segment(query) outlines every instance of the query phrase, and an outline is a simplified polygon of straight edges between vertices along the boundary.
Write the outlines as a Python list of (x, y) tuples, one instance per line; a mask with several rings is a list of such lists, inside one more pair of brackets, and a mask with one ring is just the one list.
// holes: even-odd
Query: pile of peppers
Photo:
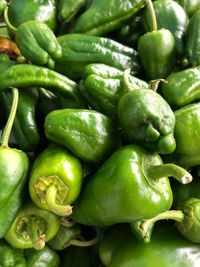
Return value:
[(0, 156), (0, 266), (5, 267), (167, 267), (200, 267), (200, 47), (200, 0), (28, 0), (0, 0), (0, 131), (1, 135)]

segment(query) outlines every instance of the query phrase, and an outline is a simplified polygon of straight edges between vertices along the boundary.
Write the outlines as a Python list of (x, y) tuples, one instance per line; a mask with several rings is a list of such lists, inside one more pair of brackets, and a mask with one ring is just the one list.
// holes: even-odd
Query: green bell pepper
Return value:
[(135, 145), (129, 145), (121, 148), (114, 152), (93, 175), (88, 178), (85, 185), (82, 190), (79, 198), (74, 204), (72, 216), (73, 220), (81, 224), (101, 226), (118, 223), (139, 221), (142, 218), (151, 218), (160, 213), (169, 209), (172, 204), (172, 193), (169, 181), (167, 176), (172, 176), (184, 183), (190, 182), (192, 179), (191, 175), (185, 170), (177, 165), (169, 164), (163, 164), (160, 156), (156, 153), (150, 152), (142, 147)]
[(23, 250), (14, 248), (9, 245), (5, 240), (1, 239), (0, 242), (0, 266), (5, 267), (15, 266), (16, 267), (27, 267), (26, 262), (24, 255), (24, 251)]
[(15, 88), (12, 89), (13, 95), (13, 100), (11, 109), (9, 117), (5, 127), (1, 141), (0, 152), (0, 186), (2, 190), (0, 192), (0, 218), (1, 216), (0, 225), (0, 238), (3, 238), (6, 233), (13, 222), (17, 213), (22, 205), (24, 194), (24, 190), (29, 170), (29, 159), (27, 155), (22, 151), (14, 148), (10, 148), (8, 145), (9, 138), (16, 112), (18, 101), (18, 90)]
[(79, 159), (77, 158), (69, 151), (66, 148), (56, 144), (50, 144), (46, 149), (41, 152), (35, 160), (32, 167), (30, 175), (29, 184), (29, 190), (32, 201), (39, 207), (46, 210), (50, 211), (61, 216), (66, 216), (71, 214), (72, 210), (71, 204), (76, 200), (80, 192), (82, 184), (83, 178), (83, 174), (82, 165)]
[[(176, 50), (179, 56), (183, 55), (184, 49), (184, 41), (186, 30), (189, 20), (189, 19), (184, 9), (176, 2), (172, 0), (157, 0), (153, 2), (153, 5), (156, 17), (158, 30), (164, 28), (169, 30), (173, 35), (175, 39), (176, 43)], [(151, 19), (149, 10), (146, 8), (143, 13), (142, 18), (143, 25), (146, 31), (150, 31), (151, 29)]]
[(26, 249), (24, 252), (26, 259), (27, 263), (26, 267), (50, 267), (48, 266), (55, 267), (59, 267), (60, 265), (60, 258), (58, 254), (46, 245), (43, 249), (38, 251), (34, 249)]
[(200, 10), (200, 0), (176, 0), (176, 2), (178, 2), (184, 9), (187, 13), (189, 17), (193, 17), (192, 16), (199, 8)]
[(78, 79), (82, 78), (85, 66), (91, 63), (101, 63), (123, 70), (130, 68), (133, 75), (141, 73), (141, 67), (137, 50), (134, 49), (121, 44), (109, 38), (103, 37), (94, 36), (90, 36), (85, 34), (66, 34), (58, 37), (57, 39), (62, 49), (62, 57), (56, 61), (55, 69), (59, 72), (64, 74), (69, 77), (73, 79)]
[(177, 109), (178, 108), (186, 105), (190, 103), (195, 102), (200, 99), (200, 66), (196, 66), (196, 67), (184, 69), (184, 70), (173, 73), (169, 75), (166, 79), (166, 83), (163, 83), (161, 88), (162, 90), (162, 94), (163, 96), (173, 109)]
[(53, 32), (44, 22), (40, 22), (35, 20), (29, 20), (29, 21), (22, 23), (17, 30), (15, 34), (15, 41), (22, 55), (28, 60), (35, 64), (40, 65), (45, 65), (49, 68), (54, 69), (55, 60), (59, 59), (62, 55), (62, 50)]
[(186, 33), (185, 44), (185, 55), (188, 61), (191, 66), (195, 66), (200, 65), (200, 48), (199, 44), (200, 40), (200, 9), (199, 7), (199, 11), (196, 12), (191, 18), (188, 25)]
[(120, 27), (124, 22), (135, 15), (141, 8), (144, 4), (144, 0), (109, 0), (111, 1), (103, 0), (94, 0), (89, 7), (77, 20), (73, 28), (73, 32), (94, 35), (104, 35), (109, 32), (115, 29)]
[(13, 247), (23, 249), (33, 248), (37, 250), (40, 250), (44, 248), (46, 242), (52, 239), (57, 233), (60, 227), (60, 217), (48, 211), (46, 211), (37, 207), (32, 203), (28, 202), (20, 209), (13, 222), (11, 226), (7, 232), (4, 237), (9, 244)]
[[(104, 64), (93, 63), (88, 65), (85, 67), (83, 80), (80, 83), (80, 91), (86, 101), (92, 109), (99, 111), (113, 119), (117, 122), (117, 105), (121, 97), (129, 91), (137, 89), (148, 89), (148, 84), (144, 81), (135, 77), (130, 75), (126, 76), (126, 71), (122, 71)], [(128, 78), (128, 83), (126, 82)]]
[(93, 110), (79, 109), (61, 109), (50, 112), (46, 117), (44, 126), (45, 130), (45, 134), (48, 139), (54, 142), (62, 145), (66, 147), (74, 154), (80, 158), (80, 159), (89, 163), (99, 163), (106, 159), (110, 154), (120, 146), (120, 137), (119, 132), (112, 120), (108, 117), (100, 113)]
[(167, 102), (163, 99), (161, 95), (150, 89), (141, 89), (139, 90), (134, 90), (126, 94), (119, 100), (118, 107), (117, 112), (118, 110), (119, 125), (121, 126), (122, 134), (125, 140), (128, 144), (133, 143), (138, 143), (147, 147), (152, 150), (162, 154), (168, 154), (174, 151), (176, 146), (176, 142), (174, 138), (174, 134), (175, 118), (174, 114)]
[[(197, 267), (200, 263), (200, 248), (199, 244), (195, 244), (182, 237), (174, 227), (170, 225), (164, 224), (157, 228), (149, 244), (143, 244), (134, 238), (131, 234), (130, 230), (126, 225), (122, 226), (116, 226), (109, 231), (104, 237), (99, 247), (99, 252), (100, 258), (106, 267), (141, 267), (161, 267), (169, 267), (167, 266), (175, 267), (179, 266), (184, 267)], [(125, 237), (123, 240), (123, 236)]]
[(138, 50), (139, 54), (146, 76), (148, 80), (152, 80), (162, 78), (166, 78), (172, 70), (175, 64), (176, 59), (175, 44), (175, 39), (173, 35), (170, 30), (164, 29), (158, 29), (157, 24), (156, 16), (154, 10), (151, 0), (147, 0), (148, 9), (151, 17), (151, 31), (146, 33), (138, 39)]
[(41, 22), (45, 22), (49, 27), (51, 29), (55, 32), (57, 25), (57, 17), (56, 19), (57, 14), (56, 1), (54, 0), (28, 0), (30, 1), (24, 0), (12, 0), (8, 7), (8, 17), (10, 22), (13, 26), (17, 28), (24, 22), (31, 20), (36, 20)]

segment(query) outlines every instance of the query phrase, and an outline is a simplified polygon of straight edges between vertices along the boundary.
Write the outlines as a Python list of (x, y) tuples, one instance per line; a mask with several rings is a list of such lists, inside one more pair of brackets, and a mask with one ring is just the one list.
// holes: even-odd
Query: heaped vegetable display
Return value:
[(28, 0), (0, 0), (0, 198), (0, 266), (7, 267), (200, 267), (200, 61), (200, 0)]

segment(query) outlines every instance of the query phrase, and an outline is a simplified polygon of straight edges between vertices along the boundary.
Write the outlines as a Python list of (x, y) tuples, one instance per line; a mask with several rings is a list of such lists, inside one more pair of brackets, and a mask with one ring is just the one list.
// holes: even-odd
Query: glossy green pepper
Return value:
[[(172, 0), (157, 0), (153, 2), (153, 5), (156, 17), (158, 30), (164, 28), (169, 30), (173, 35), (175, 39), (176, 43), (176, 50), (179, 56), (183, 55), (184, 49), (184, 41), (186, 30), (189, 20), (189, 19), (184, 9), (176, 2)], [(146, 31), (150, 31), (151, 27), (151, 19), (148, 8), (147, 10), (146, 8), (145, 10), (142, 17), (143, 23), (143, 25)]]
[(27, 155), (22, 151), (14, 148), (10, 148), (8, 145), (9, 138), (15, 116), (18, 102), (18, 90), (15, 88), (12, 89), (13, 95), (13, 99), (12, 106), (10, 111), (10, 115), (6, 124), (1, 141), (0, 152), (0, 166), (1, 164), (0, 173), (0, 186), (2, 189), (0, 192), (0, 218), (1, 216), (0, 225), (0, 238), (3, 238), (6, 232), (7, 232), (13, 221), (22, 204), (24, 196), (24, 190), (28, 175), (29, 167), (29, 160)]
[(35, 160), (33, 166), (31, 170), (29, 182), (29, 190), (32, 201), (39, 207), (57, 214), (61, 216), (66, 216), (71, 214), (72, 210), (70, 205), (76, 200), (79, 195), (81, 189), (83, 178), (83, 171), (81, 162), (69, 151), (66, 148), (56, 144), (50, 144), (45, 150), (41, 152)]
[(109, 32), (115, 29), (120, 27), (124, 22), (135, 15), (140, 9), (144, 4), (144, 0), (109, 0), (111, 1), (103, 0), (94, 0), (89, 7), (77, 20), (73, 29), (73, 31), (79, 33), (83, 33), (93, 35), (104, 35)]
[(139, 90), (134, 90), (124, 95), (120, 100), (118, 104), (118, 112), (119, 124), (122, 130), (122, 134), (124, 138), (127, 143), (138, 143), (147, 147), (159, 153), (163, 154), (167, 154), (171, 153), (175, 150), (176, 144), (174, 137), (175, 116), (168, 103), (163, 99), (161, 95), (150, 89), (141, 89)]
[(103, 113), (116, 121), (117, 119), (117, 105), (121, 97), (125, 94), (131, 90), (140, 89), (148, 89), (148, 84), (144, 81), (128, 74), (128, 78), (125, 70), (124, 72), (113, 67), (103, 64), (93, 63), (95, 64), (90, 64), (85, 67), (84, 73), (84, 77), (80, 84), (80, 90), (85, 100), (89, 105), (93, 109)]
[(68, 22), (77, 14), (81, 7), (82, 7), (86, 4), (87, 0), (75, 0), (77, 1), (71, 0), (60, 0), (58, 6), (58, 17), (59, 21), (64, 22)]
[(199, 8), (200, 10), (200, 0), (176, 0), (176, 2), (178, 2), (184, 9), (187, 13), (189, 17), (193, 17), (192, 16)]
[(200, 9), (199, 7), (199, 11), (196, 12), (192, 17), (189, 22), (186, 33), (185, 48), (185, 55), (188, 61), (191, 66), (195, 66), (200, 65), (200, 45), (199, 47), (200, 37)]
[(90, 36), (85, 34), (66, 34), (58, 37), (57, 39), (62, 49), (62, 57), (58, 60), (56, 60), (56, 64), (55, 69), (59, 72), (64, 74), (69, 77), (78, 79), (82, 78), (85, 66), (91, 63), (101, 63), (123, 70), (131, 67), (132, 74), (139, 74), (141, 71), (141, 65), (139, 59), (138, 52), (134, 49), (121, 44), (109, 38), (103, 37), (94, 36)]
[(48, 211), (46, 211), (37, 207), (32, 203), (28, 202), (20, 209), (13, 222), (11, 226), (4, 237), (11, 246), (15, 248), (25, 249), (32, 248), (39, 250), (44, 249), (45, 243), (52, 239), (57, 233), (60, 227), (60, 217)]
[[(33, 151), (38, 148), (40, 141), (40, 136), (38, 128), (36, 121), (35, 112), (36, 100), (36, 96), (32, 95), (30, 87), (26, 89), (20, 90), (19, 95), (19, 99), (18, 106), (13, 126), (12, 131), (14, 137), (19, 148), (23, 150), (28, 152)], [(12, 102), (12, 97), (11, 92), (7, 91), (1, 93), (1, 103), (7, 116), (8, 116), (9, 112)]]
[(29, 20), (29, 21), (22, 23), (17, 30), (15, 34), (15, 41), (20, 50), (21, 54), (28, 60), (35, 64), (40, 65), (45, 65), (52, 69), (54, 68), (55, 60), (59, 59), (62, 55), (62, 50), (53, 32), (44, 22), (40, 22), (35, 20)]
[(120, 146), (120, 136), (118, 130), (110, 118), (100, 113), (93, 110), (79, 109), (61, 109), (50, 112), (46, 117), (44, 126), (45, 130), (45, 134), (48, 139), (54, 142), (62, 145), (66, 147), (74, 154), (84, 161), (91, 163), (99, 163), (106, 159), (110, 154)]
[(28, 64), (18, 64), (8, 68), (0, 74), (0, 91), (8, 90), (11, 87), (23, 88), (26, 87), (42, 87), (46, 89), (50, 90), (56, 94), (61, 95), (67, 99), (77, 108), (83, 107), (83, 102), (79, 91), (78, 86), (75, 82), (67, 78), (67, 77), (45, 67)]
[(50, 267), (48, 266), (55, 267), (59, 267), (60, 265), (60, 258), (58, 254), (46, 245), (43, 249), (38, 251), (34, 249), (26, 249), (24, 252), (26, 259), (27, 263), (26, 267)]
[(24, 255), (24, 251), (23, 250), (14, 248), (9, 245), (5, 240), (1, 239), (0, 242), (0, 266), (5, 267), (15, 266), (16, 267), (27, 267), (26, 262)]
[(9, 20), (14, 27), (18, 28), (20, 24), (21, 24), (26, 21), (32, 20), (36, 20), (41, 22), (45, 22), (53, 31), (56, 30), (57, 25), (57, 21), (56, 16), (57, 16), (56, 1), (54, 0), (28, 0), (30, 1), (24, 0), (12, 0), (8, 8), (8, 14)]
[(166, 79), (166, 83), (163, 83), (161, 89), (162, 87), (162, 94), (163, 96), (170, 105), (172, 107), (175, 109), (186, 105), (190, 103), (198, 101), (200, 98), (200, 66), (196, 66), (198, 67), (189, 68), (170, 74)]
[(146, 33), (138, 39), (138, 50), (139, 54), (146, 76), (148, 80), (152, 80), (162, 78), (166, 78), (172, 70), (175, 64), (176, 57), (175, 48), (175, 39), (173, 35), (169, 30), (165, 29), (158, 29), (157, 24), (156, 16), (154, 10), (151, 0), (147, 0), (148, 9), (150, 13), (151, 19), (151, 31)]
[(169, 209), (172, 204), (172, 193), (169, 181), (167, 176), (172, 176), (184, 183), (190, 182), (192, 179), (191, 175), (177, 165), (169, 164), (163, 164), (160, 156), (156, 153), (150, 152), (142, 147), (135, 145), (129, 145), (121, 148), (114, 152), (103, 164), (96, 173), (90, 176), (82, 190), (79, 198), (74, 204), (72, 218), (79, 223), (89, 225), (95, 225), (99, 226), (110, 225), (117, 223), (138, 221), (142, 218), (150, 218), (161, 212)]
[(100, 258), (106, 267), (141, 267), (153, 267), (151, 266), (158, 267), (169, 267), (167, 266), (175, 267), (179, 266), (184, 267), (197, 267), (200, 263), (200, 248), (199, 244), (195, 244), (183, 238), (173, 226), (164, 224), (157, 228), (149, 244), (143, 244), (134, 238), (131, 234), (130, 229), (125, 225), (120, 226), (116, 226), (110, 229), (110, 231), (106, 234), (99, 247), (99, 252)]

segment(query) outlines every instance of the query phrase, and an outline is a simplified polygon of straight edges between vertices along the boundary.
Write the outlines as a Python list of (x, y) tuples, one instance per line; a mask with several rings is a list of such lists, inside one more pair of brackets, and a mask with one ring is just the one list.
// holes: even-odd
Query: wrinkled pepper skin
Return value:
[[(66, 208), (66, 213), (68, 207), (67, 205), (72, 203), (76, 200), (79, 195), (81, 189), (83, 178), (83, 172), (82, 165), (79, 159), (77, 158), (66, 148), (56, 144), (50, 144), (46, 149), (41, 152), (35, 160), (32, 167), (30, 175), (29, 184), (29, 190), (32, 201), (39, 207), (46, 210), (59, 214), (59, 210), (62, 210)], [(53, 198), (50, 187), (55, 188), (56, 192), (55, 196)], [(48, 194), (51, 199), (49, 203)], [(54, 207), (54, 205), (59, 205), (59, 207)]]
[(196, 101), (200, 99), (200, 66), (190, 68), (170, 74), (166, 79), (167, 82), (162, 84), (162, 94), (165, 100), (169, 103), (172, 108), (176, 109), (183, 106)]
[(12, 66), (4, 71), (0, 74), (0, 91), (8, 90), (11, 87), (23, 88), (26, 87), (42, 87), (51, 91), (56, 94), (61, 95), (67, 99), (69, 99), (76, 108), (79, 108), (83, 106), (83, 104), (77, 84), (73, 81), (67, 78), (67, 77), (45, 67), (28, 64), (18, 64), (13, 66)]
[(10, 227), (18, 212), (22, 205), (24, 197), (24, 190), (26, 183), (29, 170), (29, 160), (27, 155), (23, 151), (12, 148), (1, 146), (0, 149), (0, 166), (1, 164), (0, 173), (0, 186), (3, 190), (0, 191), (0, 238), (3, 238), (6, 233)]
[[(153, 6), (155, 11), (157, 22), (158, 28), (160, 29), (164, 28), (169, 30), (173, 35), (175, 39), (176, 43), (176, 50), (179, 56), (183, 55), (184, 49), (184, 40), (185, 34), (189, 19), (184, 9), (176, 2), (172, 0), (157, 0), (153, 2)], [(147, 8), (144, 12), (142, 18), (143, 25), (146, 31), (149, 31), (151, 28), (150, 16)]]
[(80, 85), (80, 90), (85, 100), (89, 105), (93, 109), (103, 113), (116, 121), (117, 119), (117, 105), (121, 97), (125, 94), (130, 90), (141, 89), (148, 89), (148, 84), (144, 81), (133, 76), (129, 75), (128, 79), (130, 84), (126, 84), (126, 79), (124, 76), (124, 72), (113, 67), (107, 65), (101, 64), (96, 63), (87, 65), (84, 71), (84, 77)]
[(173, 35), (169, 30), (165, 29), (161, 29), (145, 33), (144, 35), (139, 38), (138, 43), (138, 50), (141, 62), (145, 71), (145, 74), (148, 80), (152, 80), (162, 78), (166, 78), (171, 72), (175, 64), (176, 57), (175, 52), (175, 39)]
[(8, 15), (10, 23), (15, 27), (18, 28), (20, 24), (21, 24), (26, 21), (33, 20), (44, 22), (48, 25), (50, 29), (55, 30), (57, 26), (57, 22), (56, 15), (57, 17), (56, 1), (54, 0), (46, 0), (40, 1), (42, 0), (12, 0), (9, 6), (8, 11)]
[[(40, 141), (40, 136), (36, 121), (35, 112), (36, 100), (32, 94), (30, 94), (30, 90), (29, 88), (26, 90), (24, 89), (19, 92), (19, 99), (17, 111), (12, 131), (14, 137), (19, 148), (20, 149), (24, 151), (29, 152), (33, 151), (38, 148)], [(1, 93), (1, 103), (8, 118), (8, 116), (12, 102), (12, 96), (10, 92), (6, 91)]]
[(109, 0), (111, 1), (103, 0), (95, 0), (85, 12), (78, 18), (73, 31), (78, 33), (82, 33), (92, 35), (104, 35), (109, 32), (123, 25), (124, 22), (135, 15), (141, 8), (144, 4), (144, 0)]
[[(169, 265), (173, 267), (181, 266), (182, 267), (197, 267), (200, 263), (200, 248), (199, 244), (195, 244), (187, 240), (179, 234), (175, 227), (169, 224), (165, 224), (158, 227), (154, 234), (150, 243), (148, 244), (143, 244), (135, 239), (133, 235), (132, 236), (127, 226), (121, 227), (117, 226), (110, 230), (104, 238), (100, 245), (99, 250), (100, 259), (104, 259), (106, 267), (141, 267), (153, 267), (151, 266), (160, 267), (168, 267)], [(125, 240), (121, 241), (118, 235), (122, 236), (126, 236)], [(111, 253), (107, 257), (107, 251)]]
[(42, 250), (38, 251), (34, 249), (26, 249), (24, 252), (26, 259), (27, 263), (26, 267), (59, 267), (60, 261), (58, 254), (46, 245)]
[(77, 79), (82, 78), (83, 72), (86, 65), (93, 63), (101, 63), (123, 70), (131, 68), (132, 74), (139, 74), (141, 71), (141, 65), (139, 59), (138, 52), (132, 48), (128, 47), (110, 39), (105, 37), (91, 36), (84, 34), (66, 34), (58, 37), (57, 39), (62, 49), (62, 55), (61, 59), (57, 60), (55, 68), (58, 72), (62, 73), (69, 77), (73, 79)]
[(120, 146), (120, 139), (119, 132), (110, 118), (100, 113), (93, 110), (79, 109), (63, 109), (50, 112), (46, 117), (44, 126), (45, 130), (45, 134), (48, 139), (58, 144), (60, 144), (66, 147), (74, 154), (84, 161), (90, 163), (99, 163), (106, 159), (110, 154)]
[(198, 9), (200, 9), (200, 0), (176, 0), (176, 2), (178, 2), (184, 9), (188, 15), (189, 17), (193, 17), (192, 16)]
[(160, 157), (157, 153), (150, 153), (140, 146), (130, 145), (121, 148), (114, 152), (103, 164), (96, 173), (90, 176), (82, 190), (79, 198), (74, 204), (72, 218), (79, 223), (89, 225), (103, 226), (123, 222), (131, 222), (140, 220), (142, 218), (150, 218), (159, 213), (170, 208), (172, 203), (172, 194), (168, 178), (162, 174), (162, 178), (158, 180), (158, 177), (150, 178), (149, 174), (147, 170), (152, 168), (155, 165), (161, 165), (162, 161)]
[(200, 38), (200, 9), (199, 7), (199, 11), (196, 12), (192, 17), (189, 22), (186, 33), (185, 48), (185, 55), (188, 61), (188, 62), (191, 66), (195, 66), (200, 65), (200, 44), (199, 46)]
[(13, 247), (23, 249), (33, 248), (37, 250), (40, 250), (44, 248), (46, 242), (52, 239), (57, 233), (59, 229), (60, 225), (60, 221), (59, 216), (47, 211), (38, 208), (32, 203), (30, 202), (25, 204), (20, 210), (16, 216), (11, 226), (4, 237), (9, 244)]
[(62, 55), (62, 50), (53, 32), (44, 22), (40, 22), (35, 20), (29, 20), (29, 21), (22, 23), (17, 30), (15, 36), (15, 41), (20, 50), (21, 54), (28, 60), (35, 64), (40, 65), (45, 65), (51, 69), (54, 69), (55, 60), (59, 59)]
[[(179, 109), (174, 112), (176, 121), (174, 131), (174, 135), (176, 142), (176, 149), (174, 152), (174, 159), (173, 160), (182, 166), (190, 167), (200, 165), (200, 138), (199, 134), (200, 126), (199, 116), (200, 108), (200, 103), (196, 103), (185, 106)], [(172, 156), (173, 159), (173, 153)]]
[(86, 4), (87, 0), (75, 0), (77, 1), (71, 0), (60, 0), (58, 6), (58, 17), (59, 21), (64, 22), (69, 22), (78, 12), (81, 8), (82, 7)]
[(172, 110), (166, 101), (159, 94), (154, 91), (150, 89), (143, 89), (139, 90), (134, 90), (128, 93), (121, 98), (118, 104), (118, 113), (119, 123), (122, 130), (122, 134), (124, 138), (127, 143), (138, 143), (147, 147), (159, 153), (163, 154), (167, 154), (171, 153), (175, 150), (176, 144), (174, 137), (175, 116)]
[(14, 248), (9, 245), (5, 240), (1, 239), (0, 244), (0, 266), (5, 267), (15, 266), (16, 267), (27, 267), (26, 262), (24, 255), (24, 251), (23, 250)]

